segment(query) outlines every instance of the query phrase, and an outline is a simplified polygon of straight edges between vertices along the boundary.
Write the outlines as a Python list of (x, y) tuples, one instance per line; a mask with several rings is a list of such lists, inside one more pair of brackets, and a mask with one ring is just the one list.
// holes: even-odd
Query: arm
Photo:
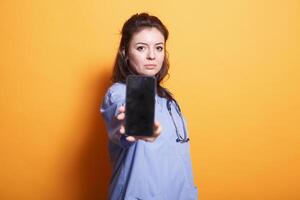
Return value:
[(127, 148), (131, 146), (134, 142), (127, 141), (125, 135), (120, 133), (120, 130), (124, 120), (120, 120), (116, 117), (120, 114), (120, 107), (125, 104), (125, 85), (121, 84), (115, 84), (108, 90), (104, 98), (100, 111), (104, 119), (108, 133), (108, 136), (111, 141), (116, 144), (123, 148)]

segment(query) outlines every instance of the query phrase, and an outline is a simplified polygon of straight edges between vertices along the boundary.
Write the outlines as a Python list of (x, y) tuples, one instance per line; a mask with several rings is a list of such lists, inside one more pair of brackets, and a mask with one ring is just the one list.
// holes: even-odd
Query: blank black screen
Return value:
[(155, 108), (155, 93), (156, 81), (154, 77), (144, 76), (132, 75), (127, 77), (126, 84), (126, 101), (125, 124), (126, 135), (139, 136), (151, 136), (153, 133), (154, 114)]

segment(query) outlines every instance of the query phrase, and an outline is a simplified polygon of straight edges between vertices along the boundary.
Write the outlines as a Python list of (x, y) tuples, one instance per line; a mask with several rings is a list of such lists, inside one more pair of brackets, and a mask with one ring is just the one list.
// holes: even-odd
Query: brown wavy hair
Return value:
[[(163, 34), (165, 42), (165, 44), (169, 36), (168, 28), (162, 23), (160, 19), (155, 16), (151, 15), (147, 13), (136, 14), (131, 16), (124, 24), (121, 33), (121, 38), (119, 48), (116, 57), (113, 70), (112, 83), (119, 82), (125, 83), (128, 75), (138, 74), (129, 64), (127, 57), (128, 50), (130, 41), (131, 41), (133, 35), (138, 32), (145, 28), (155, 28), (159, 30)], [(161, 86), (162, 80), (167, 76), (169, 76), (168, 72), (169, 68), (169, 64), (168, 55), (165, 48), (165, 55), (161, 70), (155, 75), (157, 82), (157, 92), (158, 96), (166, 98), (172, 100), (173, 96), (171, 92), (167, 89)]]

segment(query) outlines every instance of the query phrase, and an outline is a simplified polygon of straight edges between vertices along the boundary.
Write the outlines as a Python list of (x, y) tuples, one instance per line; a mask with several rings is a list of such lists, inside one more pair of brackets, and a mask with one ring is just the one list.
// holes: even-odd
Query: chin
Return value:
[(143, 72), (140, 74), (147, 76), (154, 76), (159, 72), (155, 71), (145, 71), (147, 72)]
[(157, 74), (155, 73), (144, 73), (140, 75), (149, 76), (155, 76)]

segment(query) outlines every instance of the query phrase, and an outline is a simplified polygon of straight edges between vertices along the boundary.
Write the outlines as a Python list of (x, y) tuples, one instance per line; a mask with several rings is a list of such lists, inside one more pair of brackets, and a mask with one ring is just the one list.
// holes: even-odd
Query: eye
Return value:
[(159, 46), (155, 48), (159, 51), (163, 51), (164, 47), (163, 49), (163, 46)]
[(146, 48), (143, 46), (138, 46), (136, 49), (139, 51), (142, 51)]

